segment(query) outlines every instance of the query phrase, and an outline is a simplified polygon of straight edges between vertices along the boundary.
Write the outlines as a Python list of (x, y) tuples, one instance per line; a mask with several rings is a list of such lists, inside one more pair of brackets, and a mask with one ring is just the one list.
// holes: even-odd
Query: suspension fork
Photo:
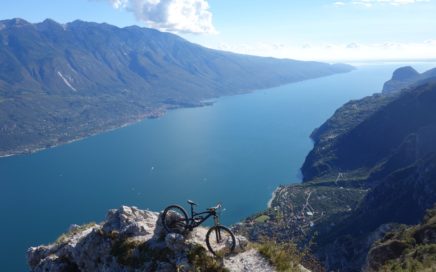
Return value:
[(217, 215), (214, 215), (214, 226), (218, 226), (219, 224), (219, 219)]
[[(218, 229), (217, 227), (215, 232), (216, 236), (216, 240), (218, 244), (219, 243), (221, 242), (221, 235), (219, 227)], [(215, 227), (219, 225), (219, 217), (216, 215), (214, 215), (214, 225)]]

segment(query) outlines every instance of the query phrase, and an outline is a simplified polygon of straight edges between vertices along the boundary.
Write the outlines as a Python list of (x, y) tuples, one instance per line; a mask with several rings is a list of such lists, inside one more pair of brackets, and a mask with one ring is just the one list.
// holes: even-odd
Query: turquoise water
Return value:
[[(264, 208), (276, 185), (299, 182), (299, 169), (312, 146), (309, 136), (312, 130), (324, 122), (337, 108), (350, 99), (357, 99), (380, 90), (384, 81), (390, 78), (392, 71), (401, 64), (364, 65), (350, 73), (332, 76), (255, 92), (250, 94), (220, 98), (212, 107), (173, 110), (160, 119), (143, 121), (133, 125), (73, 143), (33, 154), (0, 159), (0, 257), (1, 271), (26, 271), (25, 256), (26, 249), (30, 246), (52, 241), (71, 225), (103, 220), (107, 210), (122, 205), (133, 205), (158, 211), (173, 203), (185, 204), (187, 199), (195, 200), (202, 209), (221, 201), (226, 209), (221, 220), (229, 225)], [(421, 71), (434, 65), (425, 63), (413, 65)]]

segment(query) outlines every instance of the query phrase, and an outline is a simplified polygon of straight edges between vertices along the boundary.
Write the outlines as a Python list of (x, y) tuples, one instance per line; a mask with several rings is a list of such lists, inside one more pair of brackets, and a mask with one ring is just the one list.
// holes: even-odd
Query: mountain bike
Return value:
[(206, 211), (197, 213), (194, 208), (197, 204), (190, 200), (187, 201), (190, 205), (191, 214), (190, 218), (184, 208), (178, 205), (171, 205), (166, 208), (165, 209), (162, 215), (162, 222), (166, 232), (184, 234), (192, 230), (200, 225), (208, 219), (208, 218), (213, 217), (214, 221), (214, 225), (209, 229), (206, 235), (206, 244), (210, 252), (216, 256), (224, 256), (233, 252), (236, 244), (235, 236), (230, 229), (220, 224), (219, 221), (220, 214), (222, 210), (222, 205), (218, 204), (217, 206), (206, 209)]

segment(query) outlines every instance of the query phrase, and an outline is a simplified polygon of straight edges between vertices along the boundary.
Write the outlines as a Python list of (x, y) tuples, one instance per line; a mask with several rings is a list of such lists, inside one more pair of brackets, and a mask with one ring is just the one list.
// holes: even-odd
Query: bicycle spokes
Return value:
[(163, 224), (165, 228), (168, 232), (174, 232), (181, 233), (185, 231), (187, 226), (187, 217), (186, 212), (180, 207), (175, 205), (169, 207), (164, 211), (162, 219)]
[(166, 218), (166, 222), (168, 226), (173, 227), (179, 227), (184, 226), (185, 222), (185, 221), (184, 217), (180, 214), (174, 211), (170, 211), (167, 217)]
[(233, 234), (230, 230), (223, 226), (219, 225), (220, 226), (215, 226), (210, 229), (207, 234), (206, 238), (206, 242), (209, 249), (213, 254), (222, 256), (230, 253), (234, 250), (235, 244), (235, 238)]

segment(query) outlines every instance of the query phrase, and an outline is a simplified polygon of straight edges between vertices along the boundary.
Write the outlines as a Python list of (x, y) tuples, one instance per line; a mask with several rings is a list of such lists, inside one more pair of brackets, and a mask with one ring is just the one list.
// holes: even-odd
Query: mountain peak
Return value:
[(405, 66), (397, 69), (393, 72), (392, 80), (404, 81), (417, 77), (419, 74), (413, 67), (409, 66)]
[(61, 29), (65, 29), (63, 25), (53, 20), (48, 18), (49, 19), (45, 19), (43, 22), (35, 24), (38, 30), (45, 31), (49, 31)]
[(32, 25), (32, 24), (25, 20), (20, 18), (12, 18), (14, 19), (2, 20), (0, 22), (0, 30), (4, 28), (15, 27), (21, 27), (25, 26)]
[(48, 18), (46, 19), (41, 23), (44, 24), (53, 24), (60, 25), (59, 23), (52, 19)]
[(421, 74), (416, 71), (413, 67), (409, 66), (405, 66), (399, 68), (394, 71), (391, 79), (384, 84), (383, 88), (383, 92), (386, 93), (395, 91), (400, 90), (407, 87), (411, 84), (417, 81), (421, 76)]

